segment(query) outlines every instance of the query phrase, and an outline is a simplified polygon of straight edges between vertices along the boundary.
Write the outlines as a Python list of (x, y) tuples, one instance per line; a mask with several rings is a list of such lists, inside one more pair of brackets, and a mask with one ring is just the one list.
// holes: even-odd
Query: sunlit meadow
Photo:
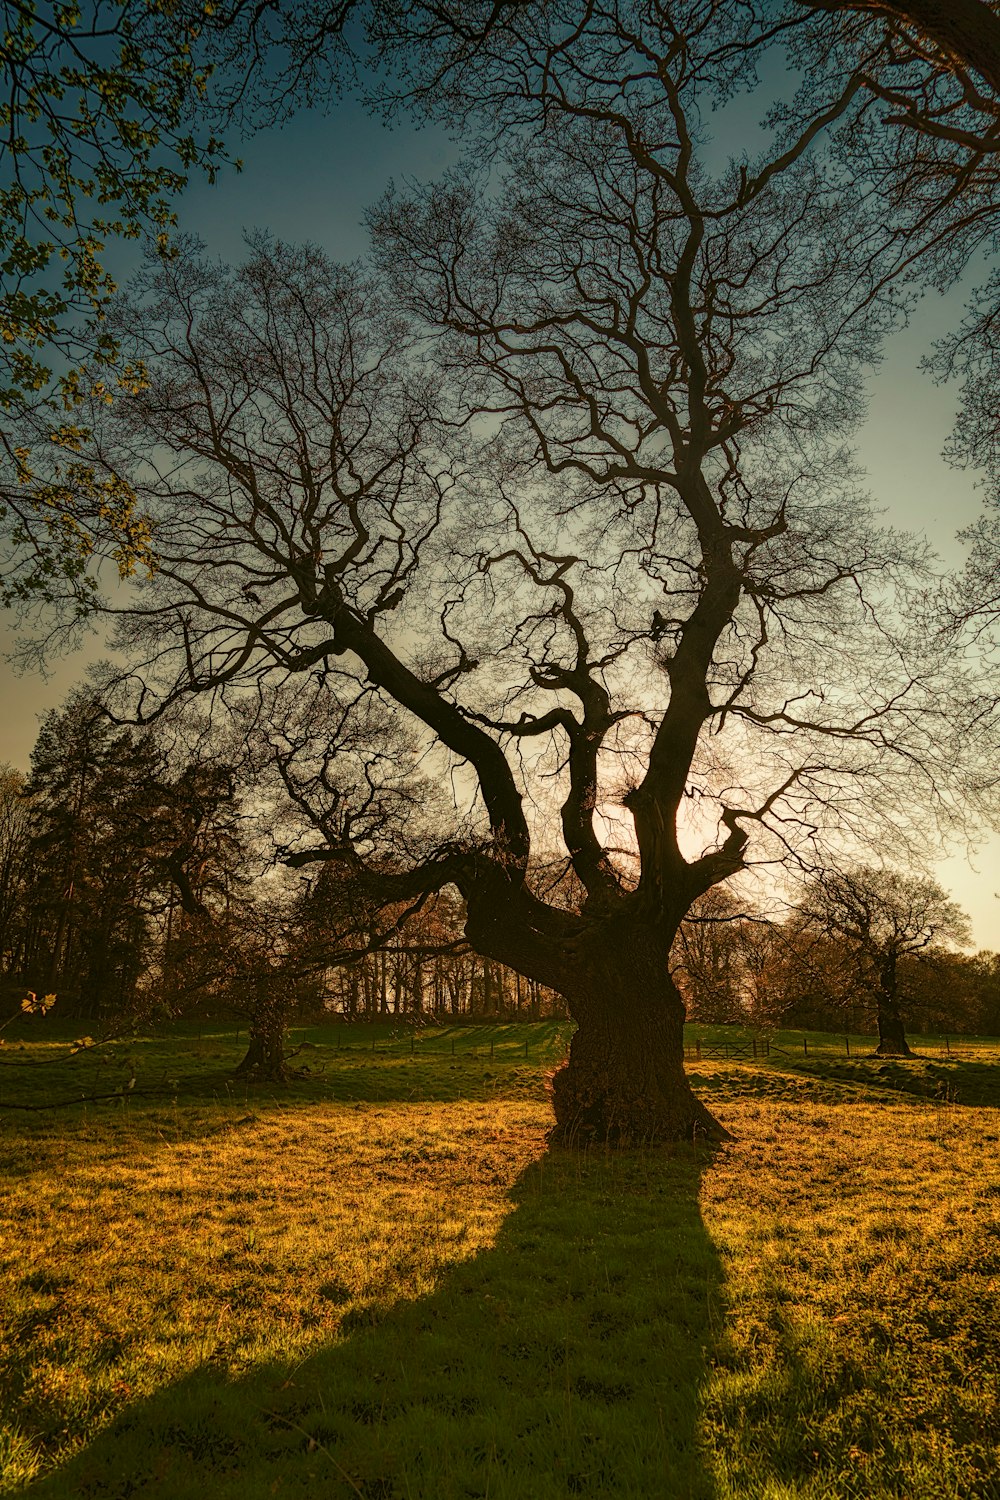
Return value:
[(6, 1172), (1, 1219), (3, 1488), (44, 1497), (435, 1497), (804, 1497), (993, 1497), (999, 1495), (997, 1292), (1000, 1269), (997, 1056), (983, 1048), (906, 1064), (875, 1064), (829, 1039), (759, 1059), (691, 1059), (695, 1083), (737, 1138), (725, 1147), (575, 1154), (547, 1149), (546, 1076), (565, 1042), (559, 1026), (448, 1029), (414, 1038), (369, 1030), (301, 1033), (309, 1074), (282, 1091), (235, 1090), (228, 1070), (240, 1054), (235, 1036), (207, 1028), (71, 1059), (53, 1043), (8, 1044), (0, 1081), (8, 1107), (136, 1076), (131, 1096), (49, 1112), (3, 1111)]

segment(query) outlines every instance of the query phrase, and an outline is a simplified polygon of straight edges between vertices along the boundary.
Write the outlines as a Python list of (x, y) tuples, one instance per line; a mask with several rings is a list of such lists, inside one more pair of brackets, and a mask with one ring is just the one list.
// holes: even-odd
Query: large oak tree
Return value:
[[(573, 27), (556, 7), (524, 7), (503, 46), (476, 55), (497, 100), (517, 101), (523, 128), (494, 137), (490, 173), (388, 198), (373, 216), (380, 272), (332, 267), (319, 252), (261, 243), (235, 272), (186, 252), (155, 267), (119, 324), (151, 380), (110, 415), (100, 458), (132, 483), (156, 523), (159, 572), (124, 623), (122, 643), (138, 655), (134, 706), (140, 717), (193, 690), (244, 705), (289, 678), (326, 740), (296, 734), (278, 751), (303, 831), (284, 851), (294, 864), (337, 860), (372, 904), (417, 900), (449, 884), (462, 892), (473, 947), (565, 995), (579, 1028), (552, 1093), (562, 1138), (658, 1139), (718, 1128), (683, 1076), (683, 1004), (667, 973), (670, 945), (691, 902), (750, 863), (804, 852), (834, 833), (905, 835), (908, 800), (947, 818), (952, 756), (946, 741), (946, 680), (905, 641), (897, 592), (923, 561), (907, 539), (880, 532), (859, 493), (843, 439), (863, 414), (862, 381), (901, 310), (893, 289), (907, 255), (874, 187), (852, 183), (822, 138), (854, 105), (853, 79), (820, 121), (727, 164), (706, 147), (702, 117), (745, 67), (739, 6), (636, 10), (591, 6)], [(405, 719), (412, 743), (387, 756), (386, 716)], [(558, 854), (571, 869), (576, 900), (546, 876)]]

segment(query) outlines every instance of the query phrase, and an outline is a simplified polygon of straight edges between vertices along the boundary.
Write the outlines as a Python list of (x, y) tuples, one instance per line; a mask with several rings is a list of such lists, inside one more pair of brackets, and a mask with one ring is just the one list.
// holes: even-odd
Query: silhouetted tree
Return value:
[(33, 988), (59, 992), (64, 1004), (89, 1017), (128, 1007), (145, 964), (150, 937), (150, 900), (158, 881), (146, 833), (157, 794), (158, 757), (150, 736), (115, 728), (92, 693), (83, 690), (71, 696), (64, 709), (47, 715), (40, 731), (25, 792), (30, 812), (30, 834), (26, 855), (30, 872), (28, 933), (23, 964)]
[(29, 805), (24, 793), (24, 776), (8, 765), (0, 765), (0, 975), (18, 970), (26, 914), (25, 897), (30, 873), (27, 858), (30, 829)]
[[(375, 223), (388, 286), (361, 270), (332, 267), (318, 252), (261, 244), (236, 273), (184, 255), (156, 268), (120, 323), (151, 382), (115, 406), (101, 437), (108, 468), (125, 469), (157, 523), (158, 572), (124, 623), (122, 645), (144, 661), (133, 704), (140, 717), (194, 690), (241, 701), (277, 678), (330, 730), (325, 751), (288, 744), (288, 788), (311, 832), (286, 854), (292, 864), (338, 861), (378, 907), (419, 900), (451, 884), (463, 894), (470, 947), (562, 993), (579, 1025), (553, 1095), (563, 1137), (660, 1138), (717, 1128), (683, 1076), (682, 1003), (667, 973), (670, 945), (691, 902), (745, 866), (751, 832), (769, 830), (772, 856), (840, 823), (859, 832), (904, 796), (927, 795), (947, 817), (953, 747), (946, 746), (945, 678), (918, 674), (897, 634), (891, 591), (913, 560), (907, 543), (879, 534), (856, 494), (840, 444), (862, 412), (861, 377), (897, 313), (884, 288), (900, 270), (899, 247), (877, 204), (855, 190), (832, 159), (808, 156), (817, 132), (713, 175), (698, 155), (694, 124), (733, 53), (732, 14), (717, 7), (681, 39), (671, 17), (643, 16), (634, 35), (603, 10), (555, 45), (556, 18), (531, 8), (525, 33), (488, 60), (492, 109), (503, 94), (538, 128), (501, 140), (489, 184), (452, 182), (384, 203)], [(560, 836), (582, 897), (577, 909), (535, 889), (532, 873), (551, 857)], [(381, 752), (379, 723), (403, 710), (414, 744), (402, 757)], [(433, 807), (414, 787), (437, 786)]]
[(937, 882), (874, 866), (857, 866), (849, 869), (828, 871), (813, 880), (799, 904), (803, 922), (844, 946), (860, 990), (874, 1001), (879, 1036), (878, 1055), (911, 1055), (904, 1028), (908, 997), (903, 964), (918, 955), (934, 955), (937, 945), (949, 942), (964, 946), (971, 940), (968, 919)]

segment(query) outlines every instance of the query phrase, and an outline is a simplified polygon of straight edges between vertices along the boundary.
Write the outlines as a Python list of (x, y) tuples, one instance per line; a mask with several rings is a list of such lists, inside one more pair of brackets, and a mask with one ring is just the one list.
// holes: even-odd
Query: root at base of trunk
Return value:
[(613, 1076), (608, 1071), (583, 1068), (572, 1059), (555, 1073), (550, 1084), (556, 1123), (549, 1135), (551, 1143), (577, 1147), (599, 1144), (626, 1147), (682, 1141), (722, 1141), (734, 1138), (693, 1094), (684, 1078), (672, 1089), (638, 1085), (636, 1081)]

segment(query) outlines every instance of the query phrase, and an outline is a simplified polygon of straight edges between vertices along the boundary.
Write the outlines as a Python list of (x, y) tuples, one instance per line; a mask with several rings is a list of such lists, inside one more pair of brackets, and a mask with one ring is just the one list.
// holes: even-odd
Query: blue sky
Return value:
[[(180, 228), (200, 234), (211, 252), (229, 260), (241, 257), (244, 231), (264, 227), (283, 240), (313, 240), (338, 259), (352, 259), (365, 251), (364, 211), (394, 179), (435, 177), (458, 158), (458, 149), (440, 130), (385, 127), (351, 100), (326, 112), (302, 112), (281, 130), (260, 135), (238, 148), (245, 164), (242, 174), (224, 173), (214, 187), (195, 181), (179, 204)], [(973, 478), (948, 467), (940, 456), (954, 416), (956, 391), (938, 389), (918, 368), (921, 355), (961, 315), (961, 291), (927, 297), (908, 328), (892, 338), (882, 365), (873, 376), (871, 414), (861, 437), (860, 452), (876, 502), (897, 526), (922, 533), (951, 564), (961, 556), (954, 534), (974, 517), (979, 504)], [(17, 677), (0, 661), (0, 758), (26, 769), (40, 714), (60, 704), (101, 647), (93, 636), (80, 651), (52, 663), (47, 677)], [(972, 916), (977, 945), (1000, 949), (1000, 839), (992, 838), (972, 864), (963, 853), (941, 864), (938, 875)], [(717, 119), (720, 139), (738, 122), (744, 145), (750, 105), (740, 100), (739, 121)], [(122, 247), (108, 259), (123, 280), (135, 252)]]
[[(253, 137), (233, 151), (244, 160), (244, 170), (223, 172), (213, 187), (203, 179), (193, 181), (177, 206), (180, 230), (199, 234), (212, 254), (233, 261), (243, 256), (245, 231), (265, 228), (281, 239), (316, 242), (337, 259), (352, 260), (364, 252), (367, 240), (363, 219), (366, 208), (382, 194), (392, 180), (436, 176), (457, 158), (457, 149), (441, 131), (386, 128), (351, 100), (324, 112), (305, 110), (283, 128)], [(85, 674), (88, 662), (101, 654), (99, 640), (91, 634), (78, 652), (51, 660), (45, 677), (19, 676), (0, 658), (0, 759), (26, 769), (37, 732), (39, 716), (59, 705)], [(132, 245), (111, 245), (106, 258), (117, 280), (122, 283), (138, 263), (139, 251)], [(0, 612), (0, 651), (10, 635), (13, 618)]]

